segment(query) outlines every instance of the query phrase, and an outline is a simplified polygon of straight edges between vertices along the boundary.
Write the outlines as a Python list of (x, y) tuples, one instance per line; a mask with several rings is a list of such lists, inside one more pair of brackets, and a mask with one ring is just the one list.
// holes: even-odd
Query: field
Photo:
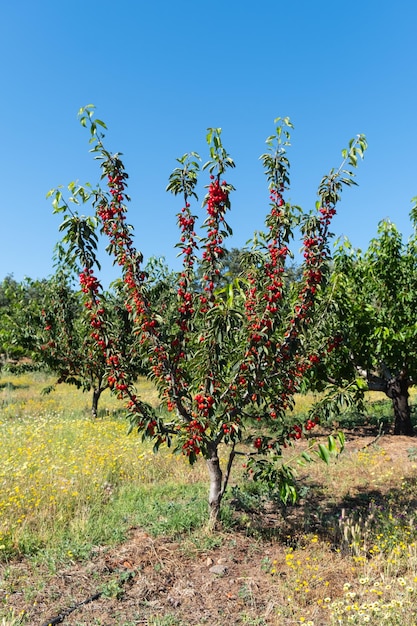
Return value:
[[(4, 375), (0, 379), (0, 626), (63, 624), (67, 626), (166, 626), (243, 624), (287, 626), (298, 624), (313, 626), (356, 624), (417, 626), (417, 447), (414, 439), (381, 434), (377, 425), (385, 423), (391, 408), (380, 398), (370, 398), (368, 421), (358, 421), (357, 415), (345, 419), (347, 449), (329, 467), (319, 462), (299, 469), (300, 503), (287, 507), (267, 499), (258, 485), (242, 481), (241, 468), (237, 465), (223, 511), (221, 531), (207, 532), (207, 481), (203, 462), (191, 469), (184, 458), (163, 450), (158, 456), (134, 434), (127, 435), (127, 424), (119, 402), (108, 394), (101, 400), (99, 420), (93, 421), (89, 412), (90, 396), (65, 385), (46, 396), (41, 392), (52, 380), (43, 374)], [(148, 381), (140, 381), (141, 394), (156, 402), (156, 393)], [(299, 399), (298, 410), (305, 408), (306, 399)], [(324, 429), (315, 436), (325, 436), (331, 431)]]

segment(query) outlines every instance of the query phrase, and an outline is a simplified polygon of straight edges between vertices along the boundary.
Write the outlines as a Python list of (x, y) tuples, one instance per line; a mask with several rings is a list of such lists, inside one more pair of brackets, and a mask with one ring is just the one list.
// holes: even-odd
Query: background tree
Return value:
[[(288, 427), (285, 417), (293, 405), (293, 398), (316, 353), (322, 348), (307, 330), (313, 321), (317, 323), (316, 296), (326, 278), (326, 260), (329, 254), (329, 227), (343, 184), (352, 185), (352, 172), (344, 169), (346, 162), (353, 167), (367, 146), (362, 135), (351, 141), (341, 167), (324, 177), (319, 187), (319, 199), (316, 212), (304, 214), (285, 200), (284, 195), (289, 186), (289, 164), (286, 154), (292, 125), (288, 119), (278, 119), (275, 133), (267, 139), (267, 152), (261, 156), (269, 187), (270, 209), (266, 219), (267, 232), (258, 234), (248, 255), (245, 277), (217, 289), (226, 253), (225, 240), (232, 233), (226, 219), (233, 187), (224, 177), (235, 164), (222, 145), (220, 129), (210, 129), (207, 136), (210, 158), (203, 166), (210, 176), (203, 205), (206, 213), (200, 238), (196, 232), (196, 217), (191, 209), (200, 170), (198, 154), (192, 153), (182, 156), (169, 181), (168, 190), (182, 198), (182, 207), (177, 216), (180, 233), (179, 248), (183, 263), (182, 271), (178, 273), (175, 306), (170, 300), (161, 315), (160, 304), (151, 299), (142, 265), (142, 256), (134, 246), (131, 227), (126, 223), (127, 175), (119, 155), (110, 154), (103, 145), (102, 122), (94, 118), (93, 107), (80, 110), (81, 123), (90, 129), (93, 152), (101, 162), (102, 178), (107, 181), (107, 189), (84, 190), (76, 196), (83, 202), (92, 200), (102, 233), (109, 238), (108, 249), (121, 269), (127, 308), (143, 354), (160, 393), (161, 406), (155, 409), (142, 401), (123, 365), (118, 344), (108, 337), (106, 324), (100, 312), (102, 305), (101, 285), (95, 274), (97, 261), (93, 237), (85, 228), (87, 218), (80, 217), (63, 198), (61, 191), (52, 190), (54, 211), (64, 213), (63, 227), (70, 254), (78, 256), (83, 267), (79, 278), (87, 296), (91, 323), (97, 330), (98, 341), (109, 367), (108, 376), (120, 398), (127, 399), (132, 424), (144, 437), (153, 439), (156, 451), (163, 442), (186, 454), (192, 464), (200, 455), (206, 459), (210, 482), (209, 499), (212, 524), (216, 521), (236, 453), (246, 453), (255, 476), (280, 486), (284, 499), (294, 494), (291, 472), (282, 462), (282, 448), (314, 425), (313, 420)], [(303, 238), (304, 262), (299, 290), (289, 289), (283, 274), (295, 225), (300, 225)], [(220, 444), (229, 449), (226, 467), (222, 467), (219, 455)], [(195, 290), (197, 256), (200, 252), (201, 285)]]
[[(34, 280), (27, 278), (21, 283), (7, 279), (0, 290), (2, 304), (0, 316), (0, 334), (8, 359), (20, 360), (25, 355), (34, 366), (41, 367), (57, 376), (56, 383), (67, 383), (75, 385), (87, 392), (92, 391), (92, 414), (96, 418), (100, 396), (109, 386), (106, 361), (101, 350), (97, 345), (90, 322), (90, 313), (85, 307), (79, 291), (74, 289), (73, 282), (68, 272), (59, 267), (56, 273), (48, 279)], [(119, 348), (126, 361), (125, 366), (133, 380), (141, 369), (141, 362), (132, 340), (132, 326), (127, 312), (116, 288), (103, 295), (103, 308), (101, 313), (106, 316), (108, 325), (113, 337), (117, 337)], [(45, 389), (46, 393), (53, 390), (53, 385)]]
[(328, 317), (333, 333), (343, 339), (338, 350), (333, 352), (331, 357), (321, 363), (321, 377), (336, 381), (341, 385), (359, 378), (363, 380), (362, 389), (384, 392), (392, 401), (394, 416), (394, 434), (413, 435), (413, 429), (410, 417), (409, 387), (417, 382), (417, 267), (416, 206), (411, 213), (415, 233), (406, 244), (394, 224), (386, 220), (379, 223), (377, 237), (371, 240), (368, 249), (364, 252), (354, 249), (348, 241), (339, 246), (334, 257), (334, 265), (331, 282), (331, 298), (333, 306), (333, 315)]
[[(221, 265), (220, 272), (217, 276), (216, 274), (214, 283), (216, 288), (222, 288), (231, 283), (237, 278), (242, 277), (245, 273), (246, 267), (247, 249), (234, 247), (230, 249), (225, 249)], [(196, 259), (196, 280), (195, 289), (198, 290), (202, 283), (205, 272), (204, 269), (204, 265), (202, 260)]]
[[(51, 290), (45, 299), (42, 314), (44, 322), (43, 332), (38, 336), (38, 358), (57, 374), (57, 383), (66, 383), (73, 384), (87, 392), (92, 391), (92, 401), (91, 410), (93, 417), (97, 417), (99, 400), (103, 392), (114, 385), (108, 374), (109, 364), (103, 350), (103, 341), (118, 342), (119, 359), (123, 359), (123, 369), (133, 382), (142, 370), (142, 365), (129, 316), (116, 286), (112, 290), (101, 293), (101, 306), (95, 310), (96, 317), (92, 320), (90, 310), (78, 292), (74, 292), (63, 276), (57, 275), (56, 283), (50, 284)], [(106, 340), (101, 337), (100, 330), (102, 323), (106, 324)], [(89, 287), (84, 284), (82, 288), (87, 291)]]
[(16, 344), (14, 340), (14, 319), (16, 311), (15, 302), (16, 304), (16, 295), (20, 288), (19, 284), (14, 280), (12, 276), (6, 276), (0, 285), (0, 368), (5, 364), (11, 360), (20, 358), (24, 353), (24, 349)]
[[(47, 279), (37, 281), (27, 278), (20, 282), (15, 281), (12, 276), (7, 276), (0, 286), (0, 352), (3, 362), (9, 368), (23, 367), (22, 361), (25, 357), (24, 367), (31, 367), (33, 363), (32, 342), (39, 326), (39, 315), (43, 295), (48, 283)], [(31, 323), (36, 320), (35, 324)]]

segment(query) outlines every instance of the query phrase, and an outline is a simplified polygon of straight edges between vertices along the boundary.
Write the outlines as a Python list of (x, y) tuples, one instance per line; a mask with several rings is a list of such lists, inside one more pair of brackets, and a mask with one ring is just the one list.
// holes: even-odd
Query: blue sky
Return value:
[[(107, 145), (111, 151), (121, 151), (130, 177), (130, 222), (135, 226), (136, 244), (146, 257), (163, 255), (171, 267), (177, 268), (175, 244), (178, 238), (175, 215), (180, 207), (179, 201), (164, 191), (177, 157), (193, 149), (205, 157), (206, 127), (222, 127), (224, 144), (237, 164), (228, 179), (236, 187), (229, 219), (235, 233), (228, 246), (241, 247), (262, 224), (268, 208), (268, 194), (259, 159), (277, 116), (289, 116), (295, 125), (290, 152), (292, 186), (287, 198), (306, 209), (314, 207), (317, 186), (324, 173), (341, 162), (341, 150), (356, 133), (365, 133), (370, 147), (356, 175), (359, 186), (345, 191), (332, 229), (339, 236), (348, 236), (355, 247), (366, 248), (381, 219), (390, 218), (407, 238), (411, 231), (409, 216), (412, 196), (417, 196), (417, 48), (415, 44), (417, 6), (414, 0), (365, 0), (337, 3), (326, 0), (263, 0), (259, 2), (168, 0), (141, 1), (19, 0), (2, 3), (0, 10), (0, 40), (2, 95), (0, 102), (0, 173), (2, 184), (0, 199), (0, 279), (12, 273), (16, 280), (45, 277), (53, 273), (52, 256), (60, 222), (45, 197), (48, 189), (74, 180), (96, 182), (100, 173), (89, 152), (88, 133), (77, 121), (77, 109), (91, 102), (97, 106), (97, 116), (108, 124)], [(105, 283), (116, 275), (110, 264), (105, 264), (103, 279)]]

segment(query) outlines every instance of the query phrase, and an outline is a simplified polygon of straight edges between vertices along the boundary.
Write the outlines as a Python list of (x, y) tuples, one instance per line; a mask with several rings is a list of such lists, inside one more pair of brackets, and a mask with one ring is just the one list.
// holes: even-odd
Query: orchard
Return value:
[[(359, 134), (342, 153), (343, 162), (320, 181), (315, 211), (305, 212), (285, 200), (290, 186), (288, 150), (292, 125), (288, 118), (275, 119), (275, 132), (266, 140), (266, 151), (261, 157), (269, 192), (269, 205), (265, 219), (265, 232), (257, 233), (241, 257), (242, 271), (232, 282), (219, 281), (227, 254), (226, 242), (232, 231), (227, 221), (234, 190), (231, 180), (235, 163), (222, 144), (221, 129), (209, 129), (207, 136), (209, 158), (203, 165), (194, 151), (179, 158), (166, 188), (179, 199), (177, 222), (179, 233), (178, 247), (182, 262), (173, 297), (163, 299), (156, 297), (143, 266), (143, 258), (134, 241), (132, 227), (127, 222), (127, 175), (120, 155), (110, 153), (105, 146), (104, 123), (94, 117), (94, 106), (87, 106), (79, 111), (80, 123), (89, 129), (93, 155), (100, 161), (102, 186), (69, 186), (70, 196), (67, 201), (60, 190), (51, 190), (54, 211), (64, 213), (63, 242), (69, 260), (80, 263), (79, 279), (88, 316), (89, 334), (104, 357), (108, 384), (128, 408), (131, 427), (153, 442), (155, 451), (163, 444), (188, 457), (191, 464), (203, 457), (208, 468), (210, 521), (215, 525), (234, 461), (239, 455), (254, 479), (264, 480), (286, 500), (296, 498), (292, 467), (282, 461), (283, 449), (315, 428), (319, 417), (312, 412), (304, 423), (290, 423), (288, 417), (294, 404), (294, 397), (323, 355), (338, 349), (339, 339), (325, 333), (326, 300), (320, 297), (328, 277), (330, 227), (343, 187), (354, 183), (352, 170), (367, 149), (365, 137)], [(108, 239), (108, 251), (120, 269), (121, 290), (131, 325), (131, 344), (138, 349), (143, 366), (159, 390), (160, 406), (152, 407), (138, 396), (119, 336), (112, 332), (103, 301), (96, 244), (97, 230)], [(297, 283), (287, 280), (286, 272), (291, 256), (290, 248), (295, 232), (301, 232), (303, 255), (301, 278)], [(306, 461), (318, 456), (325, 460), (343, 444), (330, 437), (327, 444), (311, 444), (303, 456)], [(203, 201), (205, 220), (198, 226), (196, 186), (201, 176), (207, 176), (207, 193)], [(76, 209), (79, 204), (92, 205), (93, 215), (83, 218)]]

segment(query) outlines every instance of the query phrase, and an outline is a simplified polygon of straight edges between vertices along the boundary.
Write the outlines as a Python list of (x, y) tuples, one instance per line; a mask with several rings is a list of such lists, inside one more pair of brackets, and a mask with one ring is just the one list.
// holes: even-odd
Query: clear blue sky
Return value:
[[(290, 152), (292, 185), (289, 200), (306, 208), (315, 206), (317, 184), (324, 173), (341, 162), (341, 150), (356, 133), (366, 133), (370, 148), (356, 175), (359, 186), (346, 191), (332, 229), (339, 236), (347, 235), (355, 247), (366, 248), (381, 219), (390, 218), (406, 236), (410, 235), (410, 199), (417, 194), (417, 52), (416, 41), (417, 5), (414, 0), (353, 0), (349, 3), (324, 0), (199, 1), (181, 0), (127, 1), (89, 0), (16, 0), (2, 3), (0, 10), (0, 40), (2, 96), (0, 100), (0, 216), (0, 280), (5, 276), (42, 278), (52, 274), (52, 255), (61, 218), (53, 215), (46, 193), (51, 188), (75, 180), (97, 182), (99, 171), (89, 152), (88, 134), (77, 121), (77, 109), (90, 102), (97, 106), (97, 116), (108, 124), (107, 144), (111, 151), (122, 151), (130, 177), (131, 206), (129, 220), (135, 228), (137, 246), (146, 257), (164, 256), (171, 267), (176, 267), (176, 213), (181, 205), (164, 191), (176, 157), (194, 149), (205, 156), (205, 133), (208, 126), (223, 127), (223, 142), (238, 166), (228, 177), (236, 188), (230, 220), (235, 234), (229, 246), (242, 246), (256, 229), (261, 229), (269, 201), (259, 158), (276, 116), (289, 116), (295, 125)], [(104, 282), (114, 277), (110, 266), (105, 266)]]

